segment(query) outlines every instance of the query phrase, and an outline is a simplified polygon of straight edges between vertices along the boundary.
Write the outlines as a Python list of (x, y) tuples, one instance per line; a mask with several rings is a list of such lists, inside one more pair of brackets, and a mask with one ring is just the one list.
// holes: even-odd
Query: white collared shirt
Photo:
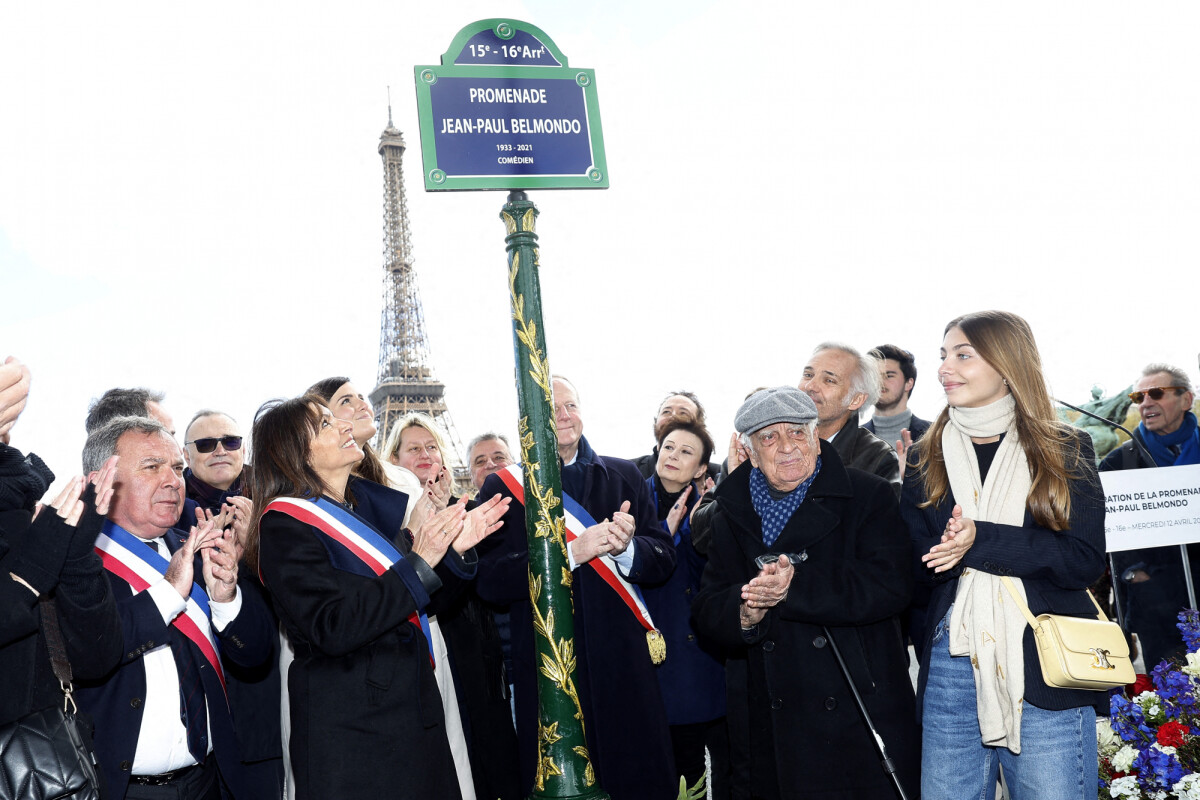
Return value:
[[(142, 660), (146, 675), (146, 696), (132, 769), (134, 775), (155, 775), (190, 766), (197, 762), (187, 747), (187, 732), (180, 716), (180, 689), (179, 676), (170, 646), (165, 643), (143, 654)], [(167, 625), (185, 611), (186, 602), (165, 578), (146, 588)], [(239, 591), (231, 602), (220, 603), (210, 600), (213, 627), (219, 632), (235, 618), (241, 607), (241, 596)], [(146, 541), (168, 560), (171, 556), (162, 537)], [(211, 719), (208, 734), (208, 748), (212, 752)]]

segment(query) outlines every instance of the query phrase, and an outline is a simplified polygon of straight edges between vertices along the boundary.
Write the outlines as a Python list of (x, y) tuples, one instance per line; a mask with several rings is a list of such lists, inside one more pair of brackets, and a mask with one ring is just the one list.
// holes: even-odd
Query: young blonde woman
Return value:
[(918, 580), (934, 586), (925, 630), (914, 632), (921, 650), (918, 701), (923, 719), (922, 798), (929, 800), (994, 797), (999, 766), (1014, 800), (1076, 799), (1096, 796), (1095, 710), (1107, 708), (1107, 693), (1049, 688), (1042, 680), (1033, 634), (999, 577), (1008, 575), (1034, 615), (1047, 612), (1094, 618), (1095, 608), (1084, 590), (1105, 572), (1104, 503), (1089, 437), (1056, 420), (1032, 330), (1022, 317), (998, 310), (960, 316), (945, 327), (938, 377), (948, 404), (910, 454), (900, 507), (914, 544)]

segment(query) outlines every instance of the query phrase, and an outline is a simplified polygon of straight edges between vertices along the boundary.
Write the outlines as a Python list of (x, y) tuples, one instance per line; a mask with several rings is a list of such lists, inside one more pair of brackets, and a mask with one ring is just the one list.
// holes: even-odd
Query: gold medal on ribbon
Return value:
[(666, 657), (666, 644), (665, 639), (659, 630), (656, 629), (647, 631), (646, 636), (649, 653), (652, 661), (656, 665), (663, 663)]

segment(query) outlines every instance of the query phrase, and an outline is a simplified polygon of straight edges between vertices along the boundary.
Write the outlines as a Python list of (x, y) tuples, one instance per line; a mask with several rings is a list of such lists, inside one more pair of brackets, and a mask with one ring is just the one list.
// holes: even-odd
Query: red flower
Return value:
[(1170, 721), (1163, 724), (1159, 729), (1157, 733), (1157, 741), (1160, 746), (1178, 747), (1182, 745), (1184, 735), (1190, 733), (1190, 727), (1174, 721)]
[(1131, 698), (1135, 697), (1141, 693), (1147, 691), (1152, 691), (1154, 687), (1151, 678), (1146, 674), (1137, 674), (1134, 683), (1126, 686), (1127, 696)]

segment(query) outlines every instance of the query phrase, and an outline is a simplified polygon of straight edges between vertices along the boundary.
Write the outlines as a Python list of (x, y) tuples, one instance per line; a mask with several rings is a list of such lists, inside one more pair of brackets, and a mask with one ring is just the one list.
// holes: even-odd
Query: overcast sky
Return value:
[(944, 404), (934, 375), (943, 326), (964, 311), (1003, 307), (1026, 316), (1038, 337), (1052, 391), (1072, 402), (1086, 401), (1095, 382), (1111, 393), (1124, 389), (1147, 361), (1166, 360), (1197, 372), (1196, 266), (1200, 252), (1200, 127), (1195, 104), (1200, 7), (1193, 3), (1023, 2), (614, 2), (149, 3), (11, 3), (0, 18), (0, 258), (4, 282), (0, 355), (15, 354), (34, 369), (33, 395), (12, 444), (42, 454), (63, 480), (77, 469), (87, 403), (112, 385), (160, 388), (180, 427), (201, 406), (229, 410), (247, 427), (262, 400), (298, 393), (318, 378), (346, 373), (368, 391), (377, 380), (382, 273), (382, 171), (377, 148), (391, 85), (394, 122), (407, 138), (406, 181), (416, 263), (433, 361), (460, 437), (517, 425), (500, 192), (426, 193), (422, 187), (413, 66), (437, 63), (459, 29), (481, 18), (509, 17), (542, 27), (575, 66), (595, 68), (611, 184), (607, 191), (535, 192), (550, 365), (580, 388), (589, 440), (604, 454), (635, 456), (650, 450), (651, 416), (667, 390), (691, 388), (707, 403), (719, 444), (744, 393), (757, 385), (795, 383), (814, 344), (838, 338), (864, 348), (891, 341), (916, 352), (921, 372), (911, 406), (929, 418)]

